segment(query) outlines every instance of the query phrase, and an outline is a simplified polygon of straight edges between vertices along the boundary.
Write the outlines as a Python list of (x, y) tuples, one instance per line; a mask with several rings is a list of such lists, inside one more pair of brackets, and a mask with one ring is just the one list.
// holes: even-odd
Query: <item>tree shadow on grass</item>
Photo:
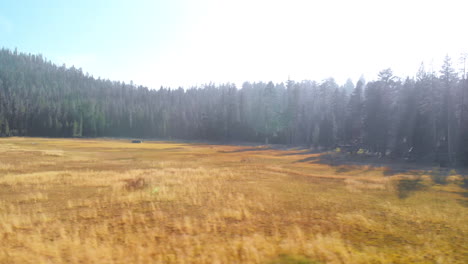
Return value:
[(324, 151), (309, 149), (311, 148), (296, 148), (292, 149), (289, 149), (287, 153), (282, 153), (278, 155), (280, 156), (291, 156), (308, 155), (321, 153)]
[[(412, 179), (405, 178), (401, 179), (396, 178), (396, 188), (397, 194), (400, 199), (405, 199), (411, 196), (417, 192), (429, 189), (433, 185), (441, 185), (456, 184), (466, 191), (456, 191), (460, 198), (456, 200), (464, 207), (468, 207), (468, 170), (465, 168), (444, 168), (436, 167), (432, 164), (411, 163), (403, 161), (397, 161), (386, 158), (380, 159), (376, 157), (356, 157), (357, 155), (345, 155), (338, 153), (329, 153), (331, 152), (320, 155), (315, 155), (294, 161), (294, 163), (326, 164), (335, 168), (335, 174), (342, 174), (357, 172), (352, 175), (359, 175), (366, 174), (379, 168), (384, 176), (389, 177), (411, 176)], [(423, 176), (429, 176), (432, 182), (429, 187), (427, 183), (423, 183)], [(453, 175), (462, 178), (455, 182), (449, 178)]]
[[(451, 168), (439, 167), (434, 164), (428, 163), (420, 163), (404, 161), (404, 160), (393, 159), (389, 157), (382, 157), (367, 155), (327, 152), (322, 154), (303, 158), (296, 161), (293, 163), (316, 163), (339, 167), (346, 165), (359, 166), (366, 166), (371, 168), (384, 168), (383, 176), (392, 176), (402, 174), (408, 174), (420, 176), (423, 175), (430, 175), (433, 180), (438, 184), (445, 184), (448, 176), (456, 174), (456, 175), (460, 175), (466, 179), (468, 176), (468, 168), (463, 168), (459, 167)], [(464, 184), (468, 186), (468, 183)]]
[(464, 197), (456, 200), (463, 206), (466, 207), (468, 207), (468, 176), (464, 176), (463, 181), (461, 185), (461, 186), (464, 190), (463, 194), (462, 192), (461, 195)]
[(461, 204), (462, 206), (467, 207), (468, 207), (468, 192), (465, 192), (462, 194), (463, 198), (459, 199), (457, 199), (457, 202)]
[(399, 180), (396, 186), (397, 186), (397, 190), (398, 196), (400, 199), (404, 199), (409, 197), (411, 195), (417, 191), (423, 190), (426, 187), (422, 184), (422, 180), (420, 178), (416, 179), (403, 179)]
[(316, 156), (312, 156), (314, 157), (308, 157), (294, 162), (294, 163), (298, 163), (311, 162), (320, 161), (320, 157)]
[[(398, 168), (386, 167), (385, 171), (383, 173), (384, 176), (394, 176), (394, 175), (407, 173), (412, 170), (408, 168)], [(419, 172), (415, 172), (415, 174), (419, 175), (421, 173)]]
[(370, 166), (365, 167), (361, 167), (354, 165), (340, 165), (336, 167), (335, 172), (336, 173), (346, 173), (359, 172), (360, 175), (365, 174), (374, 170), (374, 167), (368, 167)]
[(338, 167), (335, 171), (337, 173), (346, 173), (351, 171), (355, 169), (356, 168), (354, 168), (350, 166), (342, 166)]

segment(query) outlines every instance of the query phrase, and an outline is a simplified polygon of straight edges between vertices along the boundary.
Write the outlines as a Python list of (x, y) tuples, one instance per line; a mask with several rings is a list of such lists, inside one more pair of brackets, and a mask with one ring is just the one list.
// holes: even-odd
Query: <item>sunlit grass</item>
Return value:
[(9, 138), (0, 140), (0, 263), (464, 263), (468, 262), (468, 218), (466, 190), (462, 187), (464, 178), (454, 172), (440, 185), (430, 172), (410, 171), (386, 177), (384, 168), (374, 168), (370, 166), (329, 166), (315, 162), (318, 155), (292, 150), (286, 151), (263, 148), (158, 142), (130, 143), (124, 140)]

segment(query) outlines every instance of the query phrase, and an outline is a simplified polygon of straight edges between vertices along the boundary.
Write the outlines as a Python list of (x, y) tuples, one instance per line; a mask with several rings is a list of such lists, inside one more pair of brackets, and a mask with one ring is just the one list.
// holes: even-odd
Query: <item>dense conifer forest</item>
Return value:
[(229, 83), (220, 85), (208, 84), (200, 87), (171, 89), (167, 88), (154, 89), (92, 77), (79, 69), (55, 65), (40, 55), (25, 54), (3, 48), (0, 52), (0, 136), (90, 137), (119, 137), (204, 140), (223, 142), (249, 142), (286, 144), (328, 149), (339, 147), (353, 152), (358, 150), (398, 159), (429, 162), (445, 165), (468, 165), (468, 84), (464, 70), (456, 70), (450, 58), (446, 57), (441, 70), (427, 71), (422, 64), (415, 78), (400, 78), (393, 75), (391, 69), (381, 70), (377, 80), (368, 82), (362, 79), (355, 84), (349, 80), (345, 85), (340, 86), (332, 78), (321, 81), (299, 81), (287, 80), (283, 83), (262, 82), (254, 83), (245, 82), (241, 88)]

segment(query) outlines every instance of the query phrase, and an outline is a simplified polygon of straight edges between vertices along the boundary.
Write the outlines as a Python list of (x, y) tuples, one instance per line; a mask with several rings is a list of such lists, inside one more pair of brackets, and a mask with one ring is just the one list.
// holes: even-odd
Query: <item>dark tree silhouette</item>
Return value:
[(349, 79), (344, 86), (340, 86), (331, 78), (321, 82), (288, 80), (284, 83), (244, 83), (239, 89), (233, 84), (209, 84), (188, 89), (150, 88), (95, 78), (74, 67), (56, 66), (39, 55), (23, 54), (3, 48), (0, 52), (0, 136), (88, 137), (127, 137), (173, 139), (192, 139), (228, 142), (248, 141), (268, 144), (273, 143), (301, 145), (312, 147), (333, 148), (340, 145), (353, 146), (384, 156), (429, 162), (436, 162), (443, 165), (468, 165), (468, 84), (464, 71), (459, 78), (447, 56), (438, 77), (434, 72), (426, 72), (422, 65), (415, 78), (407, 78), (403, 81), (387, 69), (380, 72), (377, 80), (366, 83), (362, 78), (355, 86)]

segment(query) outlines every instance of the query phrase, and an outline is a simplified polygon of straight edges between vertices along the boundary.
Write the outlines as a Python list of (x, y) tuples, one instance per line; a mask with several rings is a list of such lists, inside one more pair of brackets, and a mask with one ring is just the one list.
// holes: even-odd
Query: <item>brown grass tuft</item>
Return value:
[(122, 180), (125, 182), (124, 189), (128, 191), (132, 191), (141, 190), (147, 187), (148, 185), (147, 181), (143, 178), (141, 177), (137, 177), (139, 178), (134, 178), (126, 179)]

